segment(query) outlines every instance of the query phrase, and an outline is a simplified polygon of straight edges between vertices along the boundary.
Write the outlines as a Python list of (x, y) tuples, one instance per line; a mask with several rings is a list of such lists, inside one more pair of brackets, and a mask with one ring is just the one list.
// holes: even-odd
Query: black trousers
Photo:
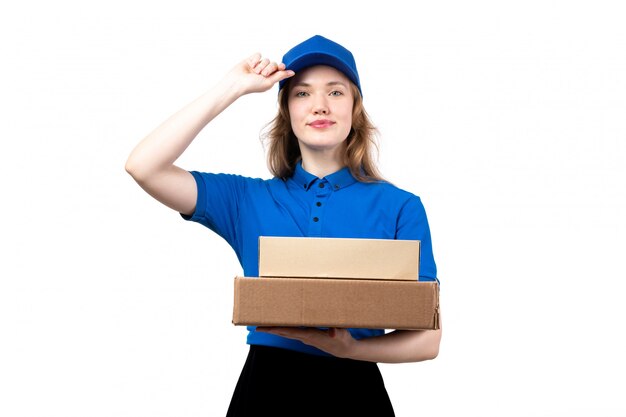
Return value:
[(275, 417), (284, 416), (336, 416), (347, 417), (359, 415), (377, 417), (391, 417), (395, 416), (381, 373), (376, 363), (307, 354), (280, 348), (252, 345), (232, 397), (226, 417), (267, 416)]

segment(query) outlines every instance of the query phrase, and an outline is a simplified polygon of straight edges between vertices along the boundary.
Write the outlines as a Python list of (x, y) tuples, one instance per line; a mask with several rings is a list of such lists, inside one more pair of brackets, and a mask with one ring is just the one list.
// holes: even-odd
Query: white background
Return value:
[[(0, 222), (0, 414), (4, 416), (175, 417), (224, 415), (247, 351), (244, 329), (232, 325), (232, 278), (242, 271), (232, 251), (218, 236), (153, 201), (124, 171), (124, 162), (134, 145), (167, 117), (212, 86), (231, 66), (255, 51), (279, 60), (288, 48), (317, 33), (346, 45), (357, 57), (368, 112), (381, 131), (380, 164), (383, 174), (400, 186), (421, 196), (429, 216), (440, 280), (444, 333), (440, 355), (435, 361), (381, 366), (398, 416), (624, 416), (625, 359), (623, 286), (626, 221), (626, 24), (618, 1), (540, 1), (318, 2), (102, 2), (56, 1), (14, 2), (0, 11), (0, 175), (2, 200)], [(276, 112), (275, 90), (243, 98), (207, 127), (178, 162), (184, 168), (268, 177), (259, 131)]]

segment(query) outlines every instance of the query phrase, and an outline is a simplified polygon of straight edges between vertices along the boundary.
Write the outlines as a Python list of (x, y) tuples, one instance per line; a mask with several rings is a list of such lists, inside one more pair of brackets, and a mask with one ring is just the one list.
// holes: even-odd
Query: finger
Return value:
[(251, 56), (246, 59), (246, 63), (248, 64), (250, 68), (254, 68), (259, 62), (261, 58), (261, 54), (257, 52), (257, 53), (252, 54)]
[(276, 83), (283, 80), (291, 77), (295, 75), (295, 72), (290, 70), (279, 70), (275, 72), (271, 75), (272, 76), (267, 77), (272, 83)]
[(263, 58), (253, 67), (253, 71), (258, 74), (260, 74), (270, 62), (269, 59), (265, 58)]
[(287, 327), (265, 326), (257, 326), (255, 331), (262, 332), (276, 334), (278, 335), (283, 334), (289, 333), (291, 330), (291, 328)]
[(257, 326), (256, 329), (256, 331), (261, 332), (271, 332), (273, 328), (271, 327), (261, 326)]
[(262, 331), (272, 334), (278, 335), (283, 337), (294, 338), (299, 339), (306, 336), (306, 331), (291, 327), (266, 327)]
[(278, 64), (275, 62), (271, 62), (262, 70), (261, 74), (265, 76), (265, 77), (269, 76), (278, 70)]

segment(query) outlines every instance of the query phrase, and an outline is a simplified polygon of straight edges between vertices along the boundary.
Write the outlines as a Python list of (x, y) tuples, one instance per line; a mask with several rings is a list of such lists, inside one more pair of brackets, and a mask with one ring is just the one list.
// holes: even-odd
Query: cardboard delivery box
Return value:
[(239, 325), (296, 326), (395, 329), (439, 329), (438, 282), (326, 279), (290, 278), (255, 278), (235, 277), (233, 324)]
[[(336, 327), (400, 329), (439, 329), (439, 288), (437, 282), (418, 281), (419, 255), (419, 241), (408, 241), (373, 239), (303, 238), (273, 238), (261, 237), (259, 241), (259, 268), (261, 277), (235, 277), (233, 323), (239, 325)], [(319, 267), (320, 261), (325, 267)]]
[(413, 281), (418, 280), (420, 253), (420, 241), (415, 240), (328, 238), (286, 237), (272, 237), (260, 236), (259, 241), (259, 277), (286, 277), (366, 279), (405, 280)]

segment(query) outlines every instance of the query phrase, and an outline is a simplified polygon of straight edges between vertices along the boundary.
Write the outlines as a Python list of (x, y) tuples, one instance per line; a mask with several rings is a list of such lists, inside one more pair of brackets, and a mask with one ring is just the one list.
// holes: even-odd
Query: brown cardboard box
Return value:
[(255, 278), (235, 277), (233, 324), (239, 325), (295, 326), (396, 329), (439, 329), (438, 282), (335, 279), (280, 278)]
[(283, 237), (269, 237), (261, 236), (259, 240), (259, 277), (284, 277), (366, 279), (403, 280), (418, 281), (420, 251), (420, 241), (416, 240), (327, 238)]
[(240, 325), (337, 327), (397, 329), (439, 329), (439, 288), (437, 282), (418, 282), (420, 242), (376, 239), (299, 238), (259, 237), (259, 278), (236, 277), (234, 281), (234, 297), (233, 324)]

